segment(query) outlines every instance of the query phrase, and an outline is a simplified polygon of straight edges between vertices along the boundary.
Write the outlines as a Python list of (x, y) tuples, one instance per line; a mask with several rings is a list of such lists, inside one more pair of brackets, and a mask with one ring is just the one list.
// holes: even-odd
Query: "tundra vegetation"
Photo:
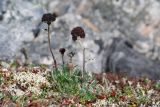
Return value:
[[(34, 64), (25, 66), (21, 65), (17, 60), (8, 62), (2, 61), (0, 63), (0, 106), (3, 107), (48, 107), (59, 106), (82, 107), (93, 107), (114, 106), (121, 107), (128, 106), (126, 107), (149, 106), (160, 106), (160, 82), (148, 79), (147, 77), (135, 78), (129, 77), (119, 74), (115, 74), (110, 72), (108, 73), (99, 73), (101, 74), (90, 73), (85, 70), (85, 49), (86, 48), (82, 47), (82, 54), (83, 58), (82, 69), (77, 69), (72, 60), (75, 54), (74, 52), (69, 53), (70, 62), (65, 62), (64, 57), (66, 50), (65, 48), (60, 48), (59, 51), (62, 57), (62, 61), (57, 61), (53, 51), (52, 52), (50, 37), (50, 27), (52, 22), (56, 21), (56, 14), (47, 13), (42, 16), (42, 22), (47, 23), (48, 27), (47, 29), (48, 37), (48, 41), (49, 47), (53, 60), (54, 64), (51, 69), (48, 65), (43, 65), (35, 66)], [(72, 41), (80, 43), (79, 39), (85, 39), (85, 32), (83, 28), (79, 26), (73, 28), (71, 32)], [(57, 62), (62, 62), (62, 65), (57, 65)]]

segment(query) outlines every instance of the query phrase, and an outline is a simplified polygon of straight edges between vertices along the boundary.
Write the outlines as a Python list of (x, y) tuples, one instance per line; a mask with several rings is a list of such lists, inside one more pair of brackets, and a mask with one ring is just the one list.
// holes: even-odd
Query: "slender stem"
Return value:
[(57, 63), (53, 53), (51, 48), (50, 35), (50, 25), (48, 23), (48, 38), (49, 48), (53, 59), (56, 70), (57, 70)]
[(70, 63), (72, 63), (72, 57), (70, 57)]
[(64, 67), (64, 54), (62, 54), (62, 62), (63, 72), (65, 70)]
[(82, 41), (78, 41), (79, 44), (81, 48), (83, 48), (83, 67), (82, 74), (82, 78), (83, 78), (85, 70), (85, 47), (84, 49), (81, 42)]
[(65, 63), (64, 62), (64, 55), (62, 55), (62, 59), (63, 67)]
[(85, 48), (83, 48), (83, 68), (82, 77), (82, 79), (85, 71)]

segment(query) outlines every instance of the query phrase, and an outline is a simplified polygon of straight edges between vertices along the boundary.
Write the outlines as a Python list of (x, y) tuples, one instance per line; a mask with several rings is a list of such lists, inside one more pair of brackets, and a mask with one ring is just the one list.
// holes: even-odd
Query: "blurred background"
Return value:
[(65, 56), (65, 62), (68, 62), (67, 55), (71, 50), (76, 52), (74, 59), (75, 65), (81, 67), (82, 63), (82, 50), (76, 47), (76, 44), (72, 42), (70, 32), (73, 27), (79, 26), (83, 27), (86, 33), (86, 37), (84, 40), (84, 44), (86, 48), (86, 69), (96, 72), (101, 71), (102, 67), (103, 60), (105, 60), (105, 55), (101, 53), (105, 52), (105, 46), (111, 42), (112, 38), (117, 37), (125, 38), (133, 44), (134, 49), (143, 55), (152, 60), (160, 60), (160, 0), (0, 0), (0, 60), (13, 60), (18, 59), (23, 62), (27, 59), (30, 63), (39, 64), (52, 64), (52, 58), (48, 46), (47, 32), (44, 30), (48, 27), (43, 23), (41, 22), (41, 18), (44, 13), (52, 13), (56, 12), (58, 16), (56, 20), (52, 25), (51, 32), (51, 43), (53, 51), (56, 57), (58, 63), (61, 64), (61, 57), (59, 53), (59, 48), (63, 47), (67, 49)]

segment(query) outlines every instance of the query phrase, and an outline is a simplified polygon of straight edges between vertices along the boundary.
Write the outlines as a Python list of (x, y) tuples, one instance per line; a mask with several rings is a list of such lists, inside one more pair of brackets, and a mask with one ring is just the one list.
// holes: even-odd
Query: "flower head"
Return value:
[(52, 13), (45, 13), (47, 14), (43, 14), (42, 18), (42, 22), (47, 23), (49, 26), (51, 23), (51, 22), (55, 21), (57, 16), (55, 13), (51, 14)]
[(85, 33), (82, 27), (77, 27), (73, 28), (71, 32), (72, 38), (72, 40), (76, 41), (77, 39), (77, 37), (84, 38), (85, 38)]
[(60, 48), (59, 51), (62, 55), (63, 54), (65, 53), (65, 48)]

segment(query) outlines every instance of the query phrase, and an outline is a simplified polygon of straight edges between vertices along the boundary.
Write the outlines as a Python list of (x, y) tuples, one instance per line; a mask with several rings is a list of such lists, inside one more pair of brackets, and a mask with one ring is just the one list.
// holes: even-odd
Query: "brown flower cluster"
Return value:
[(55, 13), (51, 14), (52, 13), (47, 13), (43, 15), (42, 18), (42, 22), (47, 23), (49, 25), (54, 21), (56, 20), (57, 15)]
[(83, 29), (83, 28), (78, 26), (78, 27), (73, 28), (71, 32), (73, 42), (74, 41), (78, 40), (77, 39), (77, 37), (84, 38), (85, 38), (85, 33)]
[(59, 51), (63, 56), (65, 52), (65, 48), (60, 48)]

